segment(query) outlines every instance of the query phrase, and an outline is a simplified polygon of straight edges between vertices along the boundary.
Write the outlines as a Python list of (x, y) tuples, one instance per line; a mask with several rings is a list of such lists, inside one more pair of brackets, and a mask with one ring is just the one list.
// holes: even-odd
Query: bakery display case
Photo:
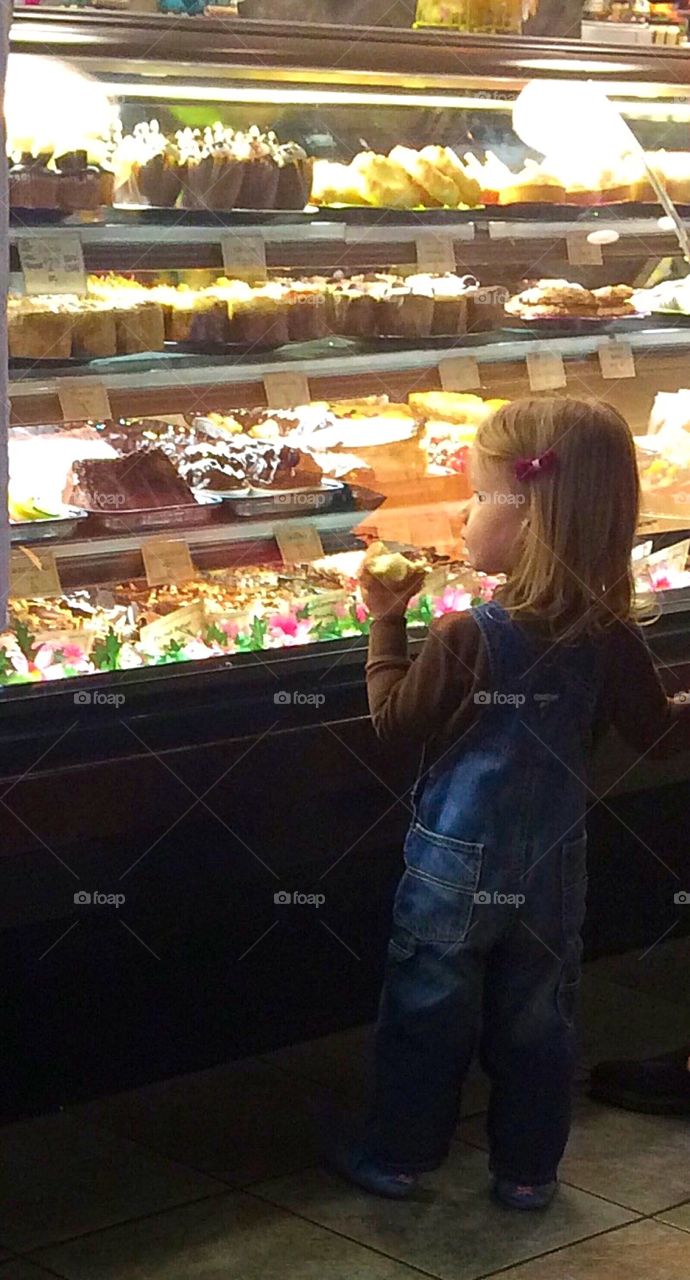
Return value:
[(495, 405), (529, 391), (603, 395), (622, 408), (636, 432), (645, 499), (638, 573), (655, 590), (676, 644), (687, 592), (685, 529), (690, 526), (688, 262), (690, 72), (681, 54), (435, 31), (354, 31), (245, 20), (169, 22), (159, 17), (21, 10), (14, 16), (6, 97), (11, 262), (7, 313), (10, 395), (8, 507), (12, 548), (9, 614), (0, 657), (0, 682), (14, 700), (90, 676), (146, 682), (154, 668), (221, 670), (239, 683), (267, 652), (289, 666), (297, 650), (315, 664), (359, 663), (369, 623), (355, 580), (364, 548), (376, 539), (421, 555), (429, 573), (409, 616), (413, 639), (438, 614), (490, 596), (495, 586), (462, 563), (462, 504), (472, 493), (467, 461), (476, 427)]

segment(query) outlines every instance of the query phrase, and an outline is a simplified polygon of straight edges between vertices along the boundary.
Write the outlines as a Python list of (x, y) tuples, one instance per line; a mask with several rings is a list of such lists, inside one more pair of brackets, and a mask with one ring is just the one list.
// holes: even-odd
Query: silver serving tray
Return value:
[(290, 516), (319, 513), (331, 508), (344, 487), (342, 482), (325, 477), (320, 486), (278, 490), (247, 489), (224, 491), (206, 490), (202, 491), (216, 500), (222, 500), (226, 509), (239, 518), (259, 518), (269, 516)]
[(62, 514), (46, 518), (19, 522), (10, 521), (10, 540), (12, 544), (19, 544), (26, 545), (59, 538), (69, 537), (75, 530), (78, 522), (86, 517), (87, 513), (84, 509), (71, 507), (64, 507)]
[(221, 499), (213, 494), (195, 492), (195, 503), (165, 507), (123, 510), (84, 509), (84, 514), (89, 515), (92, 528), (102, 532), (121, 534), (137, 534), (141, 532), (164, 530), (179, 530), (189, 528), (198, 528), (210, 523), (214, 519)]

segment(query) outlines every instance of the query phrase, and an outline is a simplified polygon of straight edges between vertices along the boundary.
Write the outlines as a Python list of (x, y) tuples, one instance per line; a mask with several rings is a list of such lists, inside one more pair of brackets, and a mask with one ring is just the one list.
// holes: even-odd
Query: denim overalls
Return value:
[(481, 1062), (492, 1083), (488, 1120), (491, 1165), (496, 1175), (520, 1182), (543, 1183), (553, 1179), (568, 1137), (574, 1052), (573, 1014), (579, 971), (586, 888), (585, 769), (597, 697), (595, 642), (551, 645), (533, 638), (495, 602), (473, 610), (490, 661), (491, 688), (474, 695), (481, 708), (476, 722), (426, 773), (423, 768), (413, 793), (413, 818), (405, 845), (405, 871), (396, 894), (393, 929), (378, 1023), (376, 1092), (369, 1134), (370, 1153), (385, 1167), (410, 1174), (436, 1168), (446, 1156), (458, 1117), (461, 1085), (481, 1031)]

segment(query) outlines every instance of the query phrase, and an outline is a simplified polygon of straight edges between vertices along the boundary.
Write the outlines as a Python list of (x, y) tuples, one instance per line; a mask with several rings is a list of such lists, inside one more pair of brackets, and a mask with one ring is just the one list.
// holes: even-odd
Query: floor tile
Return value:
[(688, 1243), (681, 1233), (656, 1222), (642, 1221), (606, 1234), (600, 1235), (501, 1273), (500, 1280), (653, 1280), (687, 1280), (689, 1272), (688, 1261)]
[(306, 1280), (415, 1280), (415, 1273), (405, 1267), (268, 1204), (239, 1193), (231, 1194), (94, 1235), (39, 1253), (38, 1260), (53, 1266), (70, 1280), (175, 1280)]
[[(274, 1067), (315, 1082), (345, 1098), (364, 1103), (369, 1095), (373, 1075), (374, 1025), (370, 1024), (310, 1041), (286, 1047), (264, 1056), (262, 1060)], [(463, 1090), (462, 1115), (470, 1115), (486, 1108), (488, 1100), (488, 1083), (477, 1063), (472, 1065)]]
[(317, 1150), (318, 1114), (329, 1105), (330, 1094), (316, 1085), (252, 1059), (190, 1074), (77, 1107), (73, 1112), (81, 1118), (150, 1147), (155, 1151), (216, 1176), (235, 1186), (301, 1168), (312, 1162)]
[(594, 966), (585, 966), (582, 983), (578, 1019), (579, 1061), (588, 1068), (600, 1061), (612, 1058), (650, 1057), (677, 1048), (685, 1036), (690, 1038), (690, 1025), (684, 1030), (677, 1006), (669, 1000), (607, 980), (596, 962)]
[(664, 1211), (659, 1216), (661, 1220), (685, 1231), (690, 1233), (690, 1199), (687, 1203), (679, 1205), (678, 1207)]
[(316, 1169), (256, 1186), (252, 1191), (308, 1219), (445, 1280), (471, 1280), (632, 1219), (630, 1213), (577, 1190), (565, 1187), (546, 1214), (519, 1214), (494, 1204), (488, 1194), (486, 1156), (459, 1143), (443, 1169), (427, 1177), (415, 1196), (402, 1204), (369, 1196)]
[(11, 1249), (28, 1250), (52, 1242), (205, 1196), (223, 1189), (222, 1185), (111, 1135), (87, 1129), (65, 1113), (0, 1128), (0, 1242)]
[[(569, 1143), (559, 1171), (562, 1180), (587, 1192), (603, 1197), (638, 1213), (653, 1214), (690, 1196), (690, 1169), (688, 1127), (683, 1119), (648, 1116), (608, 1107), (583, 1099), (576, 1103)], [(461, 1138), (485, 1149), (486, 1141), (483, 1125), (474, 1119), (462, 1123), (458, 1131)]]
[[(605, 957), (592, 963), (589, 967), (591, 972), (608, 981), (616, 982), (636, 990), (658, 995), (663, 1000), (690, 1009), (690, 988), (687, 982), (687, 975), (690, 970), (690, 937), (678, 938), (670, 937), (647, 950), (643, 948), (617, 956)], [(685, 1038), (689, 1035), (686, 1029)]]

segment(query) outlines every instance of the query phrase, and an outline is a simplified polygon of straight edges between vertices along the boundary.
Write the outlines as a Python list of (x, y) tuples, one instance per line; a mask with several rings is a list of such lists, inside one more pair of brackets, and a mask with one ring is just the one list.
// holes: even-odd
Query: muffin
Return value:
[(276, 158), (277, 143), (273, 134), (263, 135), (256, 126), (252, 126), (247, 134), (235, 134), (233, 146), (242, 168), (242, 177), (237, 202), (238, 208), (255, 209), (271, 209), (275, 207), (278, 188), (279, 170)]
[(456, 336), (466, 333), (468, 328), (468, 307), (467, 290), (464, 280), (451, 272), (440, 275), (430, 275), (419, 273), (407, 278), (406, 284), (416, 292), (430, 293), (433, 298), (433, 315), (431, 329), (431, 334), (435, 336)]
[(94, 166), (89, 166), (87, 160), (87, 151), (77, 150), (56, 158), (55, 162), (59, 177), (58, 197), (60, 206), (66, 213), (81, 210), (97, 210), (101, 204), (101, 178), (99, 170)]
[(34, 158), (28, 153), (23, 153), (19, 162), (10, 167), (8, 178), (10, 207), (28, 209), (54, 209), (59, 207), (59, 195), (60, 179), (57, 173), (47, 167), (50, 159), (50, 154), (42, 154)]
[(377, 324), (377, 331), (380, 335), (414, 339), (428, 337), (431, 333), (434, 314), (434, 300), (431, 292), (426, 293), (412, 290), (409, 286), (402, 284), (393, 287), (383, 295), (378, 305)]
[(278, 209), (303, 209), (310, 201), (313, 175), (313, 161), (299, 145), (292, 142), (277, 147), (276, 160), (278, 167), (278, 181), (274, 207)]

